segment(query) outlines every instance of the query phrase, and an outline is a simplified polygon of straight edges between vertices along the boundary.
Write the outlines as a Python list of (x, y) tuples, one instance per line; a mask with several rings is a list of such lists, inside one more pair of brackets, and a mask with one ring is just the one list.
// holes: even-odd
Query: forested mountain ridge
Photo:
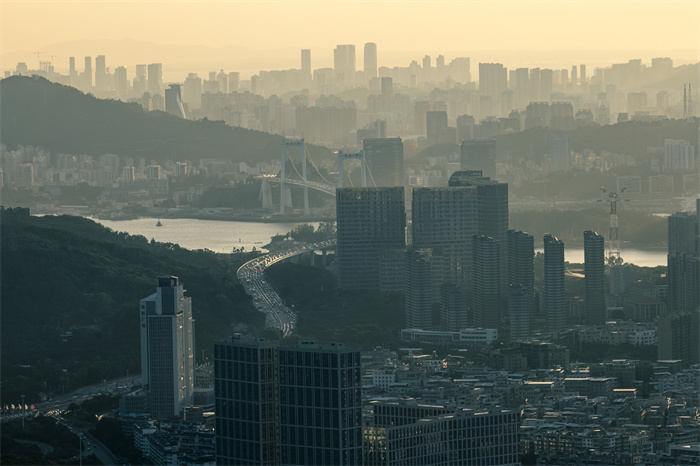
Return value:
[(23, 393), (33, 402), (40, 392), (46, 393), (66, 382), (66, 390), (107, 378), (139, 373), (139, 300), (155, 292), (158, 274), (179, 276), (192, 303), (195, 321), (197, 357), (203, 350), (210, 356), (212, 342), (238, 331), (259, 332), (264, 324), (264, 316), (256, 310), (235, 277), (235, 263), (230, 267), (209, 251), (190, 251), (173, 244), (150, 242), (144, 237), (114, 232), (88, 219), (69, 216), (30, 217), (28, 209), (1, 209), (1, 316), (2, 395), (5, 400)]
[[(226, 125), (221, 121), (200, 120), (196, 121), (185, 120), (160, 111), (147, 112), (137, 104), (98, 98), (69, 86), (53, 83), (41, 77), (11, 76), (0, 81), (0, 94), (2, 98), (0, 109), (0, 142), (12, 148), (21, 145), (41, 146), (54, 153), (101, 155), (108, 153), (137, 158), (141, 157), (162, 163), (166, 160), (189, 160), (196, 163), (202, 159), (223, 159), (235, 162), (267, 162), (279, 157), (281, 136)], [(307, 145), (307, 149), (315, 159), (332, 156), (325, 147)]]

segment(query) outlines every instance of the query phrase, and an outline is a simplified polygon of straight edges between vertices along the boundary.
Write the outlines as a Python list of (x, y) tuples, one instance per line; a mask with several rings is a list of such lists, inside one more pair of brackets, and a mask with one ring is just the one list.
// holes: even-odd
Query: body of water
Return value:
[[(625, 263), (630, 263), (638, 266), (649, 267), (653, 267), (661, 265), (667, 266), (667, 252), (661, 249), (655, 250), (622, 249), (620, 255)], [(565, 247), (565, 261), (572, 263), (584, 263), (584, 252), (583, 248), (573, 248)], [(544, 252), (541, 248), (535, 252)]]
[[(151, 218), (139, 218), (141, 219), (116, 221), (93, 219), (93, 220), (115, 231), (125, 232), (131, 235), (142, 235), (149, 240), (154, 239), (158, 242), (171, 243), (177, 244), (184, 248), (193, 250), (206, 249), (220, 253), (230, 253), (235, 248), (244, 247), (246, 251), (251, 251), (254, 247), (259, 250), (265, 245), (269, 243), (272, 236), (279, 234), (285, 234), (304, 222), (298, 223), (268, 223), (225, 221), (190, 219), (161, 219), (162, 226), (156, 226), (158, 220)], [(307, 222), (317, 228), (318, 222)]]
[[(287, 233), (302, 223), (269, 223), (184, 219), (161, 219), (162, 227), (156, 227), (157, 219), (141, 218), (142, 219), (117, 221), (93, 219), (97, 222), (115, 231), (127, 232), (132, 235), (142, 235), (149, 240), (154, 239), (159, 242), (174, 243), (188, 249), (207, 249), (221, 253), (229, 253), (235, 248), (244, 247), (247, 252), (254, 247), (259, 250), (263, 245), (268, 244), (272, 236)], [(622, 249), (621, 256), (625, 262), (641, 266), (652, 267), (667, 264), (666, 251), (661, 249), (652, 250)], [(571, 263), (584, 263), (584, 248), (567, 248), (565, 250), (565, 260)], [(315, 227), (319, 226), (317, 222), (310, 222)], [(536, 249), (538, 253), (543, 249)]]

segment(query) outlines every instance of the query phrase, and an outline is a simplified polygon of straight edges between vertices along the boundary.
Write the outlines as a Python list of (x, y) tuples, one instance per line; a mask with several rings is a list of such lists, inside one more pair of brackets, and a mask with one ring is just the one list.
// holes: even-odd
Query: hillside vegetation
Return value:
[[(281, 136), (226, 125), (221, 121), (189, 121), (158, 111), (151, 112), (143, 110), (138, 104), (97, 98), (71, 87), (51, 82), (41, 77), (11, 76), (0, 81), (2, 100), (0, 119), (0, 142), (12, 148), (21, 145), (41, 146), (53, 153), (100, 155), (108, 153), (131, 157), (142, 157), (162, 163), (166, 160), (190, 160), (196, 163), (202, 159), (213, 158), (252, 163), (279, 159)], [(331, 156), (330, 151), (324, 147), (307, 145), (307, 149), (315, 160)]]
[(212, 342), (236, 332), (259, 332), (264, 324), (264, 316), (256, 310), (235, 276), (236, 264), (224, 264), (216, 255), (206, 250), (190, 251), (173, 244), (150, 242), (144, 237), (114, 232), (88, 219), (69, 216), (30, 217), (28, 208), (4, 209), (0, 211), (2, 226), (1, 249), (1, 324), (2, 398), (16, 401), (21, 393), (31, 402), (35, 402), (40, 392), (69, 389), (114, 377), (139, 373), (139, 300), (155, 292), (159, 275), (174, 275), (179, 277), (192, 301), (193, 315), (196, 321), (196, 357), (203, 350), (210, 356)]

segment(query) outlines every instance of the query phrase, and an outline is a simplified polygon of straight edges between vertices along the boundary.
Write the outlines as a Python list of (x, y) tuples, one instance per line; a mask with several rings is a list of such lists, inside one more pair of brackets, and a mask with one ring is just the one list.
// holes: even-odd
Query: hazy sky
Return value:
[[(690, 61), (700, 61), (700, 1), (532, 1), (528, 0), (431, 2), (425, 1), (220, 1), (216, 2), (168, 1), (62, 1), (0, 0), (3, 69), (14, 67), (9, 61), (23, 54), (32, 68), (33, 52), (51, 48), (52, 44), (85, 40), (115, 40), (128, 39), (168, 45), (220, 47), (235, 46), (262, 51), (274, 49), (311, 48), (314, 59), (313, 67), (327, 66), (332, 57), (314, 53), (314, 49), (330, 50), (337, 44), (356, 44), (360, 69), (363, 43), (372, 41), (378, 44), (380, 65), (406, 65), (400, 52), (443, 53), (448, 59), (458, 52), (476, 57), (470, 51), (508, 51), (525, 59), (554, 51), (567, 51), (574, 63), (578, 52), (640, 52), (630, 58), (644, 58), (662, 55)], [(68, 58), (58, 57), (62, 65)], [(291, 58), (298, 61), (297, 52)]]

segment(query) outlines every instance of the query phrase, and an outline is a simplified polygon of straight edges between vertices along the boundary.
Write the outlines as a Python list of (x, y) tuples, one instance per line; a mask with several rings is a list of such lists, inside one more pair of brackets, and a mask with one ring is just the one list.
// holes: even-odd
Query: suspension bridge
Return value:
[[(364, 151), (351, 153), (340, 151), (334, 152), (337, 158), (338, 176), (337, 185), (329, 181), (319, 169), (306, 148), (304, 139), (292, 139), (282, 138), (280, 159), (281, 163), (279, 176), (264, 176), (258, 177), (262, 182), (260, 197), (264, 208), (272, 209), (273, 204), (271, 184), (280, 184), (279, 214), (285, 214), (285, 207), (292, 207), (290, 187), (301, 187), (304, 191), (304, 213), (309, 216), (308, 190), (313, 189), (332, 196), (336, 196), (336, 187), (342, 188), (344, 176), (344, 162), (350, 159), (359, 160), (360, 164), (361, 180), (362, 187), (367, 187), (367, 174), (372, 186), (376, 186), (370, 168), (366, 163)], [(301, 153), (301, 165), (302, 169), (300, 173), (288, 150), (290, 148), (299, 148)], [(312, 181), (307, 178), (307, 161), (309, 162), (322, 181)], [(287, 173), (287, 162), (293, 167), (292, 175), (296, 173), (296, 177), (290, 177)], [(350, 185), (355, 186), (348, 174), (347, 178)]]

